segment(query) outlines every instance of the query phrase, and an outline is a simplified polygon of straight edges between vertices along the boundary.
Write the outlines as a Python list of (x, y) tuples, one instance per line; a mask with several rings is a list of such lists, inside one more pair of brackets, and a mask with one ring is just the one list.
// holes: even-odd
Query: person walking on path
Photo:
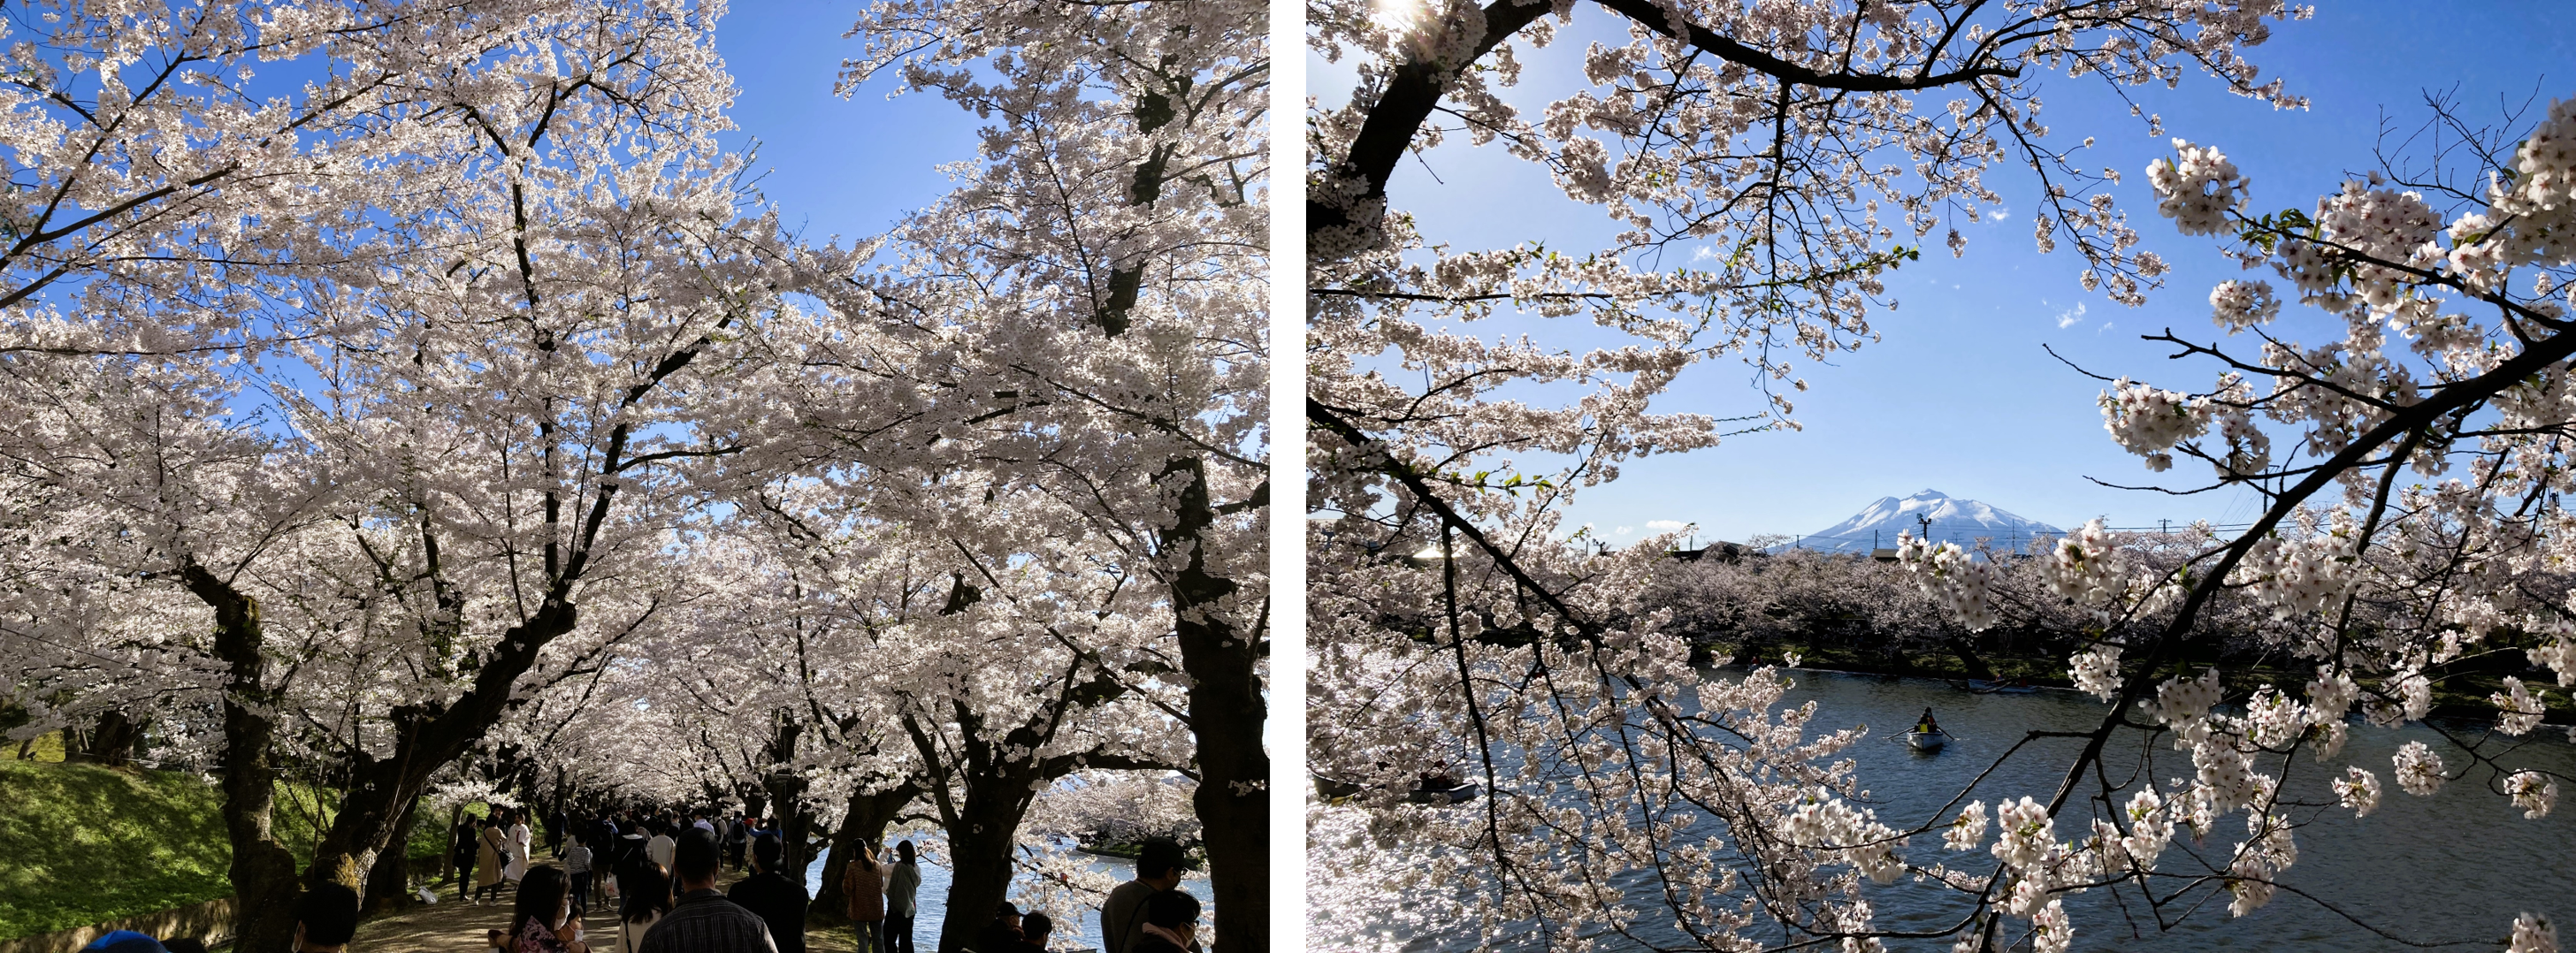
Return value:
[(561, 807), (557, 807), (546, 819), (546, 837), (550, 850), (557, 858), (561, 857), (569, 820), (565, 812)]
[(1147, 902), (1141, 939), (1130, 948), (1130, 953), (1185, 953), (1196, 950), (1195, 929), (1201, 906), (1195, 897), (1184, 891), (1173, 889), (1154, 894)]
[(1176, 842), (1163, 838), (1151, 838), (1142, 843), (1134, 879), (1113, 889), (1101, 907), (1101, 933), (1105, 953), (1135, 953), (1134, 947), (1146, 934), (1146, 904), (1152, 896), (1178, 888), (1184, 865), (1183, 852)]
[(721, 867), (720, 845), (711, 832), (690, 830), (674, 842), (674, 873), (681, 889), (669, 914), (647, 932), (637, 953), (778, 953), (765, 921), (726, 898), (716, 887)]
[(560, 851), (565, 861), (564, 870), (570, 881), (571, 907), (576, 915), (587, 912), (592, 876), (593, 854), (585, 842), (589, 839), (578, 830), (571, 833), (568, 845)]
[(515, 897), (512, 932), (505, 940), (505, 953), (591, 953), (588, 944), (583, 940), (580, 919), (572, 913), (569, 885), (563, 870), (550, 865), (535, 867), (526, 871)]
[(619, 923), (618, 953), (637, 953), (646, 934), (671, 909), (670, 882), (659, 869), (637, 861), (633, 872), (629, 876), (630, 884), (625, 889), (624, 905), (618, 909)]
[(768, 926), (772, 942), (780, 953), (805, 953), (807, 946), (804, 934), (805, 922), (810, 899), (804, 886), (779, 872), (782, 850), (775, 841), (764, 841), (752, 853), (751, 860), (757, 872), (733, 885), (728, 895), (733, 902), (760, 917)]
[[(870, 843), (859, 841), (859, 855), (845, 866), (843, 886), (847, 914), (852, 922), (857, 941), (857, 953), (884, 953), (884, 928), (888, 910), (885, 893), (887, 871)], [(762, 840), (763, 845), (780, 844), (775, 838)]]
[(527, 818), (524, 812), (513, 812), (512, 825), (509, 832), (512, 843), (512, 858), (506, 875), (513, 882), (523, 881), (532, 863), (532, 840), (531, 831), (526, 822)]
[(881, 953), (914, 953), (913, 940), (914, 919), (917, 914), (917, 892), (922, 880), (912, 842), (906, 839), (897, 845), (898, 862), (887, 875), (885, 889), (886, 918), (883, 930), (884, 937)]
[(748, 836), (742, 818), (738, 816), (722, 817), (719, 822), (726, 852), (730, 865), (738, 870), (742, 869), (746, 861)]
[(454, 831), (452, 854), (456, 883), (459, 889), (458, 900), (464, 902), (470, 899), (470, 891), (477, 863), (477, 837), (481, 827), (479, 819), (469, 818)]
[(475, 899), (478, 904), (489, 902), (498, 896), (503, 880), (504, 861), (508, 854), (506, 836), (498, 823), (486, 818), (481, 824), (481, 830), (478, 836), (478, 874)]
[(646, 844), (646, 856), (654, 863), (660, 866), (666, 871), (675, 871), (674, 861), (676, 843), (669, 822), (663, 821), (656, 824), (654, 828), (654, 834)]

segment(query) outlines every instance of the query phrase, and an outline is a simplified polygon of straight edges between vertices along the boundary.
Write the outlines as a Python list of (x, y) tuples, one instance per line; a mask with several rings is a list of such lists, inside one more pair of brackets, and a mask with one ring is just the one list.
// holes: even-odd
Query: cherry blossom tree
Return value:
[[(1267, 517), (1266, 202), (1269, 53), (1264, 6), (1241, 2), (1086, 5), (982, 0), (878, 3), (858, 25), (871, 48), (847, 67), (845, 89), (886, 73), (989, 117), (978, 166), (961, 175), (960, 190), (898, 229), (894, 259), (816, 291), (848, 320), (873, 322), (895, 343), (879, 351), (835, 348), (810, 398), (822, 459), (852, 462), (918, 486), (959, 471), (997, 474), (991, 493), (1042, 493), (1103, 561), (1148, 589), (1188, 698), (1178, 710), (1197, 742), (1190, 760), (1211, 869), (1216, 948), (1254, 951), (1268, 944), (1268, 761), (1262, 743), (1267, 622), (1265, 521)], [(890, 439), (873, 416), (883, 406), (902, 407), (911, 429), (935, 440)], [(882, 389), (885, 374), (904, 385), (886, 404), (854, 404), (849, 395)], [(983, 544), (960, 530), (965, 550), (995, 555), (1029, 550)]]
[[(2175, 153), (2147, 169), (2163, 215), (2185, 236), (2212, 236), (2239, 264), (2287, 282), (2298, 305), (2342, 320), (2343, 336), (2309, 347), (2286, 338), (2282, 295), (2268, 279), (2222, 281), (2209, 295), (2213, 322), (2228, 336), (2254, 335), (2253, 353), (2168, 330), (2148, 337), (2222, 368), (2210, 391), (2190, 395), (2116, 379), (2100, 400), (2111, 437), (2160, 473), (2187, 457), (2212, 468), (2212, 485), (2252, 487), (2266, 503), (2252, 527), (2232, 538), (2214, 538), (2179, 567), (2143, 567), (2124, 558), (2094, 526), (2059, 543), (2048, 565), (2059, 592), (2110, 617), (2171, 606), (2171, 619), (2148, 631), (2102, 639), (2069, 661), (2078, 681), (2113, 706), (2037, 817), (2054, 818), (2077, 793), (2106, 804), (2118, 786), (2083, 776), (2134, 709), (2177, 736), (2199, 773), (2185, 791), (2137, 791), (2128, 814), (2138, 829), (2207, 828), (2241, 810), (2251, 835), (2232, 852), (2226, 886), (2238, 915), (2274, 899), (2277, 872), (2295, 860), (2297, 821), (2278, 779), (2298, 751), (2336, 762), (2355, 709), (2370, 725), (2428, 724), (2447, 745), (2407, 742), (2387, 766), (2396, 787), (2420, 797), (2452, 781), (2472, 781), (2536, 821), (2551, 813), (2564, 773), (2536, 764), (2514, 741), (2541, 725), (2549, 700), (2525, 675), (2576, 685), (2576, 628), (2567, 605), (2563, 457), (2575, 421), (2557, 396), (2576, 356), (2565, 297), (2576, 255), (2565, 242), (2576, 187), (2576, 101), (2553, 101), (2544, 115), (2481, 129), (2437, 97), (2417, 151), (2382, 152), (2378, 168), (2306, 208), (2256, 214), (2247, 181), (2218, 147), (2174, 140)], [(2304, 685), (2228, 686), (2217, 669), (2160, 678), (2196, 617), (2228, 590), (2245, 593), (2286, 623), (2276, 649), (2316, 672)], [(2499, 674), (2492, 732), (2467, 732), (2426, 721), (2437, 686)], [(2149, 885), (2155, 853), (2086, 844), (2040, 847), (2057, 864), (2085, 865), (2084, 849), (2155, 904), (2179, 897)], [(2378, 771), (2348, 762), (2334, 786), (2343, 806), (2367, 817), (2383, 795)], [(2558, 948), (2547, 910), (2518, 917), (2500, 942), (2516, 952)], [(2027, 893), (2063, 890), (2064, 878), (2038, 864), (2016, 864)]]
[[(2086, 599), (2078, 615), (2110, 614), (2071, 665), (2077, 681), (2121, 700), (2058, 789), (2002, 808), (1994, 869), (1969, 873), (1907, 856), (1906, 838), (1945, 829), (1957, 849), (1984, 848), (1985, 809), (1928, 827), (1876, 818), (1839, 753), (1855, 735), (1805, 732), (1813, 708), (1780, 708), (1776, 673), (1703, 679), (1665, 615), (1635, 598), (1669, 539), (1602, 554), (1559, 520), (1570, 494), (1613, 478), (1628, 457), (1711, 446), (1727, 421), (1653, 411), (1651, 400), (1700, 359), (1740, 353), (1777, 389), (1745, 427), (1791, 424), (1792, 358), (1875, 341), (1865, 313), (1884, 298), (1879, 276), (1919, 251), (1900, 243), (2004, 201), (1982, 175), (2009, 164), (2038, 180), (2037, 242), (2068, 242), (2087, 259), (2086, 285), (2135, 304), (2165, 271), (2099, 188), (2120, 174), (2080, 170), (2077, 149), (2048, 147), (2036, 99), (2041, 69), (2128, 86), (2203, 69), (2235, 91), (2288, 107), (2300, 102), (2240, 57), (2297, 9), (2258, 4), (1606, 4), (1631, 41), (1584, 51), (1582, 86), (1538, 108), (1512, 97), (1528, 58), (1579, 5), (1317, 5), (1318, 50), (1355, 59), (1360, 83), (1346, 104), (1311, 115), (1310, 493), (1334, 516), (1311, 534), (1313, 767), (1345, 800), (1315, 812), (1313, 907), (1350, 913), (1338, 937), (1394, 940), (1436, 925), (1449, 934), (1722, 949), (1837, 942), (1854, 949), (1905, 936), (2063, 949), (2073, 931), (2059, 894), (2112, 881), (2158, 891), (2229, 889), (2249, 909), (2294, 857), (2287, 825), (2259, 812), (2228, 866), (2189, 875), (2153, 867), (2172, 835), (2264, 798), (2233, 796), (2261, 773), (2212, 753), (2257, 730), (2270, 751), (2282, 747), (2279, 690), (2256, 697), (2248, 722), (2211, 714), (2217, 679), (2157, 699), (2163, 728), (2188, 733), (2208, 781), (2186, 792), (2082, 790), (2094, 818), (2060, 817), (2109, 735), (2156, 681), (2104, 645), (2179, 643), (2237, 569), (2209, 557), (2123, 560), (2091, 536), (2040, 573), (2053, 599)], [(1600, 248), (1462, 248), (1436, 242), (1389, 188), (1397, 162), (1459, 133), (1545, 167), (1570, 201), (1600, 206), (1622, 232)], [(2133, 393), (2105, 397), (2114, 433), (2150, 455), (2222, 428), (2230, 451), (2254, 452), (2246, 421), (2256, 398)], [(1997, 624), (1997, 565), (1960, 550), (1908, 544), (1906, 562), (1966, 629)], [(2164, 214), (2222, 228), (2232, 172), (2198, 149), (2150, 171)], [(1957, 891), (1956, 918), (1908, 931), (1875, 925), (1865, 887), (1910, 872)], [(2388, 391), (2343, 380), (2380, 372), (2349, 344), (2303, 358), (2329, 392), (2385, 400)], [(1474, 321), (1511, 318), (1516, 331), (1582, 315), (1592, 351), (1567, 349), (1579, 332), (1518, 338), (1478, 331)], [(2506, 766), (2486, 775), (2498, 792), (2543, 805), (2546, 776)], [(2213, 299), (2219, 309), (2268, 318), (2270, 291), (2246, 286)], [(2410, 749), (2400, 772), (2418, 789), (2433, 783), (2439, 762)], [(2273, 575), (2304, 581), (2344, 563), (2337, 550)], [(2166, 570), (2094, 585), (2086, 574), (2113, 563)], [(1462, 781), (1482, 788), (1478, 804), (1426, 808)], [(2289, 470), (2287, 484), (2334, 481), (2330, 468)], [(1688, 269), (1646, 270), (1698, 247)], [(2519, 944), (2546, 931), (2535, 919), (2514, 927)], [(2334, 265), (2288, 265), (2321, 282)], [(2354, 776), (2355, 804), (2379, 788)], [(2518, 689), (2498, 703), (2529, 711)], [(2323, 457), (2350, 445), (2336, 430)]]

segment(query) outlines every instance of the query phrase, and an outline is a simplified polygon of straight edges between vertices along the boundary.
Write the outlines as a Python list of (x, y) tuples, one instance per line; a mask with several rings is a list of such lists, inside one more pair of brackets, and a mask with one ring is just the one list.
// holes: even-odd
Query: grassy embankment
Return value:
[[(0, 748), (0, 859), (0, 939), (73, 928), (229, 896), (230, 847), (222, 820), (220, 790), (193, 773), (63, 763), (60, 735), (49, 735), (33, 746), (34, 760), (16, 760), (17, 744)], [(334, 807), (330, 792), (281, 783), (274, 822), (279, 838), (306, 858)], [(434, 869), (445, 816), (432, 824), (426, 815), (411, 844), (416, 869)]]
[[(1799, 653), (1802, 669), (1961, 680), (1973, 677), (1957, 655), (1937, 650), (1892, 655), (1883, 651), (1859, 651), (1846, 647), (1783, 642), (1752, 647), (1715, 643), (1700, 646), (1697, 655), (1708, 660), (1732, 656), (1738, 664), (1755, 660), (1777, 665), (1785, 653)], [(2488, 695), (2503, 690), (2502, 674), (2491, 670), (2437, 671), (2430, 717), (2493, 721), (2497, 712)], [(2191, 674), (2215, 664), (2231, 694), (2248, 693), (2266, 683), (2298, 695), (2315, 675), (2313, 667), (2298, 669), (2263, 664), (2197, 659), (2177, 668), (2176, 674)], [(2034, 685), (2072, 687), (2064, 658), (1988, 651), (1979, 655), (1998, 681), (2022, 680)], [(2547, 672), (2522, 674), (2528, 690), (2545, 697), (2550, 705), (2544, 723), (2565, 724), (2576, 720), (2576, 709)]]

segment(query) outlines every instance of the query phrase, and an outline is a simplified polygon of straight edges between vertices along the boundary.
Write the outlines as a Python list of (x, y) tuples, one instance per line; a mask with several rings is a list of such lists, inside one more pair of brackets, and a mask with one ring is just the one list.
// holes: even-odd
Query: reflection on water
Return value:
[[(917, 894), (918, 908), (914, 930), (917, 949), (935, 949), (946, 912), (946, 900), (951, 881), (949, 869), (932, 861), (931, 854), (945, 855), (944, 836), (937, 831), (922, 833), (890, 833), (886, 841), (890, 844), (910, 838), (924, 854), (919, 859), (922, 881)], [(1085, 908), (1078, 923), (1057, 923), (1052, 934), (1052, 945), (1061, 949), (1077, 938), (1080, 945), (1095, 950), (1103, 949), (1097, 908)], [(1200, 922), (1202, 939), (1213, 916), (1210, 887), (1203, 870), (1188, 874), (1179, 888), (1197, 897), (1204, 906)], [(1090, 868), (1124, 881), (1134, 876), (1134, 862), (1118, 858), (1089, 856)], [(819, 857), (809, 865), (806, 878), (809, 896), (819, 893), (825, 859)], [(1034, 885), (1025, 874), (1015, 878), (1010, 895), (1015, 902)]]
[[(2283, 775), (2284, 798), (2327, 802), (2327, 808), (2292, 809), (2299, 827), (2297, 864), (2277, 878), (2284, 888), (2268, 906), (2231, 920), (2224, 894), (2185, 913), (2208, 889), (2159, 913), (2137, 904), (2134, 889), (2123, 891), (2125, 910), (2107, 889), (2066, 897), (2077, 950), (2371, 950), (2408, 948), (2367, 931), (2289, 889), (2307, 891), (2378, 927), (2415, 941), (2499, 941), (2518, 912), (2529, 911), (2576, 923), (2576, 808), (2563, 803), (2548, 817), (2529, 821), (2505, 798), (2486, 791), (2483, 770), (2423, 798), (2406, 794), (2391, 781), (2391, 756), (2405, 741), (2422, 740), (2442, 754), (2454, 777), (2466, 760), (2431, 727), (2383, 729), (2355, 720), (2345, 749), (2328, 764), (2303, 751), (2284, 768), (2267, 755), (2260, 770)], [(2093, 697), (2065, 690), (1979, 696), (1937, 680), (1802, 671), (1784, 704), (1819, 703), (1815, 732), (1867, 724), (1871, 735), (1847, 750), (1882, 822), (1904, 829), (1924, 824), (2028, 731), (2090, 730), (2106, 711)], [(2083, 738), (2033, 740), (1961, 799), (2050, 798)], [(1868, 891), (1882, 930), (1931, 930), (1954, 926), (1967, 908), (1946, 889), (1903, 879)], [(2192, 775), (2188, 754), (2165, 746), (2142, 752), (2138, 732), (2128, 731), (2107, 751), (2104, 764), (2118, 782), (2153, 755), (2152, 776), (2163, 782)], [(2158, 866), (2166, 872), (2203, 871), (2191, 853), (2221, 864), (2246, 833), (2241, 812), (2220, 821), (2200, 846), (2184, 830)], [(2523, 738), (2511, 761), (2519, 765), (2576, 776), (2576, 749), (2560, 726), (2547, 726)], [(2349, 763), (2375, 771), (2385, 788), (2380, 807), (2366, 819), (2333, 805), (2328, 783)], [(1943, 850), (1936, 835), (1922, 835), (1904, 852), (1911, 863), (1945, 862), (1983, 874), (1995, 863), (1982, 846), (1974, 855)], [(1895, 739), (1928, 706), (1956, 739), (1939, 754), (1917, 753)], [(2056, 827), (2059, 840), (2073, 840), (2080, 827), (2081, 788)], [(1464, 953), (1467, 939), (1424, 937), (1409, 950)], [(1890, 950), (1948, 950), (1947, 942), (1890, 941)], [(2484, 726), (2444, 723), (2456, 734), (2478, 735)], [(1652, 893), (1638, 892), (1639, 906), (1652, 909)], [(1735, 679), (1742, 668), (1711, 671)]]

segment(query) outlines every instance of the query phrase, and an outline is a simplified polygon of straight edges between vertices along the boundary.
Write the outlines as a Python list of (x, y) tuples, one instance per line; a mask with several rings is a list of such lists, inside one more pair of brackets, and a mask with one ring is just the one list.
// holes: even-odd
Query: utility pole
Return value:
[(2159, 522), (2161, 532), (2168, 535), (2170, 534), (2170, 519), (2160, 519)]
[(1928, 514), (1918, 514), (1916, 518), (1922, 530), (1922, 540), (1928, 545), (1930, 541), (1930, 532), (1929, 528), (1932, 522)]

